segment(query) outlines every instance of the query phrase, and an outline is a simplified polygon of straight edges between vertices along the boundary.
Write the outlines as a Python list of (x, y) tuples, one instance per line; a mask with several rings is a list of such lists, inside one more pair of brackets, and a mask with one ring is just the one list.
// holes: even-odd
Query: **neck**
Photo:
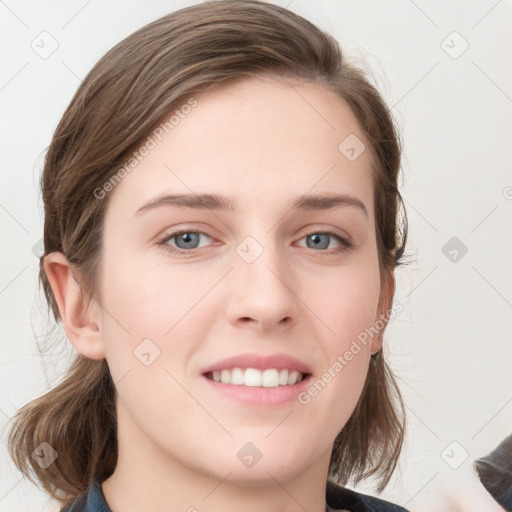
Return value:
[[(195, 476), (189, 479), (186, 472), (169, 472), (164, 478), (145, 472), (144, 480), (139, 482), (140, 478), (134, 478), (132, 472), (117, 471), (103, 483), (102, 488), (109, 508), (113, 511), (134, 512), (142, 510), (149, 512), (156, 512), (162, 510), (196, 512), (240, 512), (260, 512), (264, 510), (270, 512), (326, 512), (325, 491), (325, 484), (315, 485), (307, 478), (302, 486), (300, 478), (288, 481), (270, 481), (257, 487), (248, 487), (229, 480), (229, 476), (221, 481)], [(155, 476), (150, 482), (146, 479)]]
[(240, 512), (259, 512), (263, 510), (270, 512), (326, 512), (325, 494), (330, 451), (326, 452), (307, 467), (295, 471), (280, 467), (264, 467), (263, 458), (252, 468), (240, 472), (240, 465), (235, 465), (223, 475), (210, 473), (201, 468), (186, 464), (155, 446), (129, 423), (120, 419), (118, 426), (118, 461), (114, 473), (102, 483), (102, 487), (108, 506), (112, 511), (135, 512), (142, 510), (146, 512), (176, 511), (197, 512)]

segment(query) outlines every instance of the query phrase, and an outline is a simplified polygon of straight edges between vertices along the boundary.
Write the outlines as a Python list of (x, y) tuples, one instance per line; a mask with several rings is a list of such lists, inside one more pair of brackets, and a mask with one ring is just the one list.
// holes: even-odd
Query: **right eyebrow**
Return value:
[(236, 201), (232, 198), (215, 194), (164, 194), (154, 198), (145, 204), (136, 211), (137, 215), (143, 212), (164, 206), (172, 206), (184, 208), (220, 210), (229, 210), (234, 211), (236, 208)]

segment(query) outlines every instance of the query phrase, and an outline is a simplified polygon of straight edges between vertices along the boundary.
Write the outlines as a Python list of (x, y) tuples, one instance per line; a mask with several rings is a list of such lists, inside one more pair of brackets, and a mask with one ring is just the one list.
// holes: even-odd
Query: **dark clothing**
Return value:
[(327, 481), (327, 504), (332, 508), (336, 510), (341, 510), (345, 509), (351, 512), (408, 512), (405, 508), (381, 499), (363, 494), (335, 484)]
[[(408, 512), (404, 508), (374, 497), (368, 496), (328, 482), (327, 485), (327, 504), (332, 508), (336, 510), (341, 509), (345, 509), (351, 512)], [(80, 496), (72, 503), (65, 508), (61, 509), (61, 512), (112, 512), (108, 506), (102, 491), (101, 485), (96, 479), (86, 493)]]
[(86, 493), (79, 496), (70, 504), (61, 510), (61, 512), (112, 512), (107, 504), (99, 481), (95, 480)]

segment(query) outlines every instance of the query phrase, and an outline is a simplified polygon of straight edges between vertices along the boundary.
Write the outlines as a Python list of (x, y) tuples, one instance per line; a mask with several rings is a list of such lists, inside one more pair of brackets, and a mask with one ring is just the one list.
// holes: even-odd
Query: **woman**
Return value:
[(277, 6), (252, 0), (207, 2), (172, 13), (138, 30), (108, 52), (85, 78), (59, 124), (47, 154), (41, 185), (45, 207), (44, 253), (40, 261), (40, 278), (49, 305), (78, 354), (63, 383), (18, 411), (10, 438), (11, 455), (22, 472), (34, 471), (43, 488), (60, 501), (66, 511), (207, 510), (405, 510), (398, 506), (343, 487), (373, 475), (383, 490), (396, 467), (404, 436), (404, 406), (382, 350), (385, 327), (400, 305), (393, 305), (394, 268), (400, 264), (406, 240), (406, 219), (398, 221), (401, 197), (397, 187), (401, 150), (398, 135), (385, 103), (363, 73), (346, 62), (336, 41), (303, 18)]

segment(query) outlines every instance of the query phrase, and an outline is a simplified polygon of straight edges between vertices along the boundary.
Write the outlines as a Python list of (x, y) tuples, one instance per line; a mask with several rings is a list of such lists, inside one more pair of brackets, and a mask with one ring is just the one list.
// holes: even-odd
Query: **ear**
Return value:
[(383, 341), (383, 335), (389, 319), (392, 305), (395, 288), (394, 269), (392, 268), (387, 270), (382, 280), (379, 301), (375, 320), (375, 324), (379, 329), (378, 333), (372, 338), (371, 349), (372, 355), (382, 349)]
[(81, 289), (73, 274), (74, 269), (65, 256), (59, 252), (54, 252), (44, 256), (44, 268), (57, 302), (64, 329), (73, 347), (81, 354), (91, 359), (100, 360), (106, 357), (102, 339), (100, 335), (100, 330), (98, 325), (100, 321), (98, 309), (92, 306), (97, 303), (93, 301), (91, 307), (87, 309), (81, 293)]

